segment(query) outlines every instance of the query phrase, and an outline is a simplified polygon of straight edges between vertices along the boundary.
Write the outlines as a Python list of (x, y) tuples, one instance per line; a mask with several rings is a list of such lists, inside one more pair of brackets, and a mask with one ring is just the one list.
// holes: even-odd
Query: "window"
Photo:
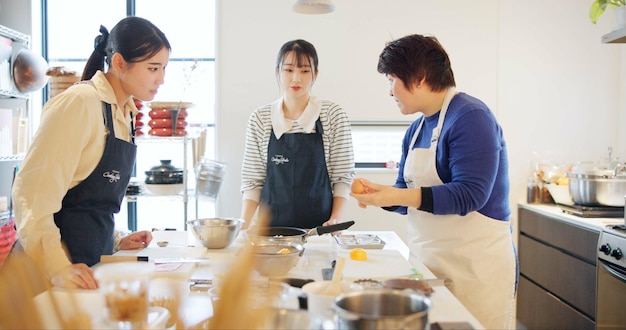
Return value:
[(351, 124), (355, 163), (356, 168), (381, 168), (386, 167), (388, 162), (395, 162), (396, 164), (400, 161), (402, 141), (410, 122), (384, 122), (362, 121), (353, 121)]
[[(84, 0), (42, 0), (44, 28), (47, 36), (44, 41), (44, 52), (47, 56), (50, 67), (64, 67), (81, 75), (85, 64), (93, 50), (94, 39), (99, 33), (99, 28), (101, 24), (110, 31), (119, 20), (130, 15), (139, 16), (150, 20), (164, 32), (173, 48), (166, 71), (165, 82), (161, 87), (154, 101), (173, 102), (183, 101), (192, 102), (194, 106), (188, 109), (188, 116), (186, 120), (191, 128), (207, 128), (207, 142), (205, 157), (214, 158), (215, 121), (215, 0), (110, 0), (106, 1)], [(169, 207), (159, 207), (163, 202), (159, 197), (155, 204), (145, 203), (137, 203), (138, 221), (138, 229), (182, 227), (182, 201)], [(183, 163), (181, 146), (160, 146), (153, 143), (139, 144), (137, 163), (137, 179), (143, 181), (144, 171), (157, 164), (159, 159), (172, 159), (172, 163), (181, 168)], [(125, 229), (129, 211), (125, 202), (121, 211), (116, 217), (117, 228)], [(147, 121), (144, 121), (144, 133), (148, 132)], [(195, 63), (196, 69), (191, 70)]]

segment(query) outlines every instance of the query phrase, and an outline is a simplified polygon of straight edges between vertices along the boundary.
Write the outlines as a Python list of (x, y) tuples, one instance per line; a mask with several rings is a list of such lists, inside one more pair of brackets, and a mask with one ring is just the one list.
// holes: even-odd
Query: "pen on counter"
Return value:
[(147, 256), (129, 256), (107, 255), (101, 255), (100, 259), (100, 263), (123, 262), (127, 261), (129, 262), (136, 261), (141, 262), (145, 262), (152, 261), (157, 264), (164, 263), (205, 263), (209, 261), (209, 258), (198, 258), (192, 257), (188, 258), (184, 257), (166, 258), (155, 258), (151, 259)]
[(150, 257), (146, 256), (123, 256), (105, 255), (101, 255), (100, 259), (100, 263), (122, 262), (129, 261), (133, 261), (148, 262)]

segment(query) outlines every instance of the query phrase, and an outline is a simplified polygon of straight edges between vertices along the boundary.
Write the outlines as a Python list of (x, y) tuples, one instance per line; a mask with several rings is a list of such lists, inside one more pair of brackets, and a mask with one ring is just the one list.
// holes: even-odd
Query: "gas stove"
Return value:
[(598, 246), (598, 258), (619, 266), (626, 268), (626, 245), (626, 224), (621, 224), (619, 225), (609, 225), (605, 226), (599, 237)]
[(557, 204), (561, 209), (565, 213), (574, 215), (586, 218), (624, 218), (624, 207), (598, 206), (587, 206), (572, 204), (574, 205)]
[(626, 315), (623, 311), (623, 307), (626, 303), (626, 256), (623, 255), (626, 250), (626, 225), (623, 224), (619, 225), (608, 225), (604, 227), (599, 237), (597, 255), (596, 304), (596, 330), (626, 329)]

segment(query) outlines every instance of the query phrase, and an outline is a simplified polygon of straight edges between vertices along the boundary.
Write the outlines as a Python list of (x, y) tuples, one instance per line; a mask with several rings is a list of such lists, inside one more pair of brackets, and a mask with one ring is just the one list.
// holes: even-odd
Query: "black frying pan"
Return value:
[(321, 235), (347, 229), (355, 223), (354, 221), (349, 221), (327, 226), (319, 226), (307, 231), (307, 230), (295, 227), (276, 227), (252, 228), (247, 231), (247, 235), (250, 240), (256, 243), (265, 242), (295, 242), (303, 244), (306, 243), (306, 239), (310, 236)]

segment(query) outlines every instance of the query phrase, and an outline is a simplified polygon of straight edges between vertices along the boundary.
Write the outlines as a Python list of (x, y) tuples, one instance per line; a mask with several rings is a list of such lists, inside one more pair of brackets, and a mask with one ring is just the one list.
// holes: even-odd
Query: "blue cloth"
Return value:
[[(454, 214), (465, 215), (475, 210), (490, 218), (507, 221), (510, 217), (509, 196), (510, 185), (508, 175), (508, 162), (507, 151), (502, 129), (491, 111), (482, 101), (464, 93), (459, 93), (451, 100), (444, 122), (437, 148), (436, 168), (439, 176), (444, 184), (432, 187), (433, 201), (433, 214)], [(403, 188), (407, 187), (403, 177), (404, 167), (409, 145), (422, 117), (412, 123), (405, 133), (402, 146), (402, 155), (395, 187)], [(437, 124), (440, 112), (425, 119), (424, 125), (413, 148), (429, 148), (433, 129)], [(406, 215), (407, 207), (398, 207), (391, 210)]]

